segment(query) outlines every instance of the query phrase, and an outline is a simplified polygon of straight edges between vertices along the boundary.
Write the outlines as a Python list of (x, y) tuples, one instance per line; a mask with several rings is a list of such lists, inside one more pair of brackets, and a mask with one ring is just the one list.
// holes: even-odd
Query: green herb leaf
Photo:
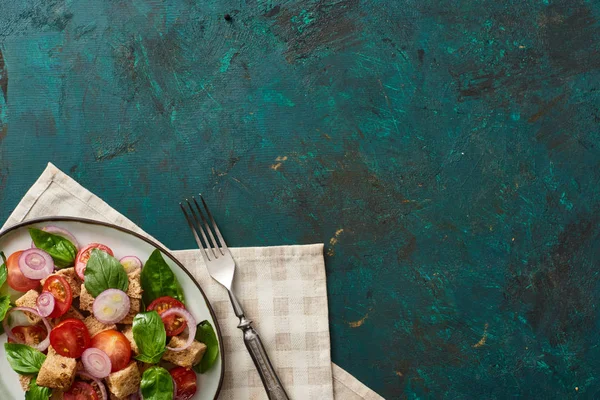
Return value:
[(10, 303), (10, 296), (6, 295), (2, 295), (4, 296), (0, 296), (0, 321), (3, 321), (7, 313), (11, 306)]
[(1, 286), (5, 283), (7, 279), (7, 275), (6, 258), (3, 252), (1, 250), (0, 253), (0, 258), (1, 256), (3, 262), (0, 266), (0, 286)]
[(126, 292), (128, 288), (129, 282), (128, 277), (123, 267), (118, 260), (107, 253), (97, 249), (93, 249), (86, 266), (84, 274), (85, 278), (84, 282), (86, 290), (94, 297), (97, 297), (99, 294), (108, 289), (118, 289)]
[(73, 265), (77, 255), (77, 249), (75, 245), (66, 238), (35, 228), (29, 228), (30, 235), (36, 247), (47, 252), (52, 257), (57, 268), (64, 268)]
[[(10, 302), (10, 295), (0, 295), (0, 322), (3, 321), (6, 316), (6, 314), (11, 307)], [(3, 252), (0, 250), (0, 256), (3, 262), (0, 266), (0, 287), (3, 286), (7, 279), (7, 275), (6, 258)], [(4, 333), (3, 325), (0, 323), (0, 334)]]
[(132, 329), (134, 340), (139, 350), (139, 354), (135, 358), (140, 361), (150, 364), (156, 364), (161, 358), (166, 349), (166, 333), (164, 324), (159, 314), (155, 311), (148, 311), (150, 312), (139, 313), (134, 317)]
[(25, 400), (48, 400), (52, 394), (52, 390), (48, 387), (38, 386), (36, 382), (36, 378), (33, 378), (29, 386), (29, 390), (25, 394)]
[(20, 374), (34, 374), (38, 372), (46, 358), (44, 354), (37, 350), (27, 345), (12, 343), (5, 343), (4, 346), (7, 359), (14, 371)]
[(192, 367), (195, 371), (199, 373), (204, 373), (210, 369), (216, 362), (219, 354), (219, 345), (215, 331), (209, 321), (206, 320), (201, 322), (197, 325), (197, 329), (195, 337), (196, 340), (203, 343), (208, 347), (200, 363)]
[(171, 376), (167, 370), (161, 367), (155, 366), (145, 370), (142, 376), (140, 389), (144, 400), (172, 400), (174, 388)]
[(166, 296), (172, 297), (184, 303), (184, 298), (183, 291), (176, 277), (163, 258), (160, 250), (155, 250), (146, 262), (141, 273), (141, 284), (143, 291), (142, 297), (145, 305), (149, 305), (154, 300), (159, 297)]

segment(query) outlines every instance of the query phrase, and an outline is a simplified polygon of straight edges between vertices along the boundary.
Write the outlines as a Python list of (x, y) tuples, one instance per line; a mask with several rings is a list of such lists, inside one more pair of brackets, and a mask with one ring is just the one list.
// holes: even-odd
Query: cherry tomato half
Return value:
[(169, 371), (176, 385), (177, 390), (175, 398), (178, 400), (188, 400), (193, 397), (197, 390), (197, 378), (195, 373), (193, 370), (182, 367), (175, 367)]
[(76, 358), (80, 357), (84, 350), (90, 347), (90, 337), (88, 329), (82, 321), (73, 318), (69, 318), (61, 322), (52, 329), (50, 333), (50, 343), (57, 353), (65, 357)]
[[(185, 306), (178, 300), (168, 296), (164, 296), (158, 298), (151, 302), (147, 309), (149, 311), (157, 311), (159, 315), (171, 308), (176, 307), (185, 309)], [(183, 332), (187, 325), (186, 321), (182, 317), (171, 315), (163, 320), (167, 336), (175, 336)]]
[(91, 252), (94, 248), (105, 252), (112, 256), (114, 255), (113, 251), (109, 247), (102, 244), (96, 243), (92, 243), (79, 250), (75, 262), (75, 270), (80, 279), (85, 280), (84, 274), (87, 263), (91, 255)]
[(75, 381), (69, 390), (63, 394), (63, 400), (99, 400), (98, 396), (92, 385), (88, 383), (81, 381)]
[(129, 364), (131, 356), (131, 346), (129, 341), (121, 332), (114, 330), (106, 330), (94, 335), (91, 341), (91, 347), (97, 348), (105, 352), (111, 361), (112, 367), (111, 372), (115, 372), (124, 368)]
[(71, 307), (73, 298), (71, 288), (66, 279), (58, 275), (51, 275), (45, 282), (43, 286), (42, 292), (50, 292), (55, 299), (55, 308), (49, 316), (51, 318), (57, 318), (65, 314), (69, 309)]
[(40, 281), (27, 278), (22, 273), (19, 267), (18, 262), (19, 258), (23, 251), (18, 251), (14, 253), (7, 259), (6, 264), (8, 273), (7, 280), (8, 285), (13, 289), (20, 292), (26, 292), (29, 290), (36, 289), (40, 285)]
[[(46, 328), (42, 325), (33, 325), (29, 326), (17, 326), (12, 329), (12, 333), (18, 338), (20, 342), (26, 344), (30, 346), (34, 346), (39, 344), (46, 338), (47, 334)], [(9, 343), (13, 340), (8, 339)]]

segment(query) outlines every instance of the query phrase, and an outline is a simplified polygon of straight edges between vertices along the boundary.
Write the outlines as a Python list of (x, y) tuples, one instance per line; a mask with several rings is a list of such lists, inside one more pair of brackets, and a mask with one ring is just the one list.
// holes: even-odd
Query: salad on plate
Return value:
[(135, 255), (122, 255), (116, 259), (114, 250), (98, 242), (81, 246), (70, 232), (56, 226), (48, 226), (41, 229), (29, 228), (32, 241), (31, 248), (15, 252), (7, 257), (1, 252), (0, 281), (0, 319), (8, 340), (4, 347), (9, 364), (18, 375), (27, 400), (134, 400), (189, 400), (197, 391), (197, 373), (207, 372), (218, 359), (219, 347), (215, 332), (209, 321), (197, 322), (185, 305), (186, 300), (180, 284), (158, 249), (149, 254), (145, 264)]

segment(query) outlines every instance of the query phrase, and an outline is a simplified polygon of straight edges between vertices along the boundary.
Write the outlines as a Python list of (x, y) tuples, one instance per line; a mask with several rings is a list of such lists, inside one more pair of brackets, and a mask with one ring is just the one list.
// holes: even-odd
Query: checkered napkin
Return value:
[[(231, 249), (237, 265), (234, 289), (248, 316), (253, 319), (283, 383), (292, 399), (378, 400), (382, 398), (339, 367), (331, 363), (325, 269), (321, 243), (313, 245)], [(267, 399), (260, 379), (246, 349), (225, 289), (210, 279), (198, 249), (172, 252), (195, 277), (201, 285), (213, 307), (221, 327), (226, 355), (226, 369), (220, 399)], [(47, 168), (21, 201), (6, 222), (5, 227), (33, 218), (49, 216), (75, 216), (109, 222), (150, 237), (136, 225), (55, 167), (50, 163)]]

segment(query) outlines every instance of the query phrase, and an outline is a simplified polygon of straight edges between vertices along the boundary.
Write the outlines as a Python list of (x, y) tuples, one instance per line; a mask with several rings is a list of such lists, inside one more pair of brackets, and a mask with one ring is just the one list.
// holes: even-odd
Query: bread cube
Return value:
[(85, 284), (81, 284), (80, 297), (80, 309), (83, 310), (90, 312), (93, 312), (93, 308), (94, 298), (85, 288)]
[[(39, 296), (38, 292), (34, 290), (30, 290), (15, 301), (15, 304), (20, 307), (28, 307), (37, 310), (37, 305), (36, 301)], [(36, 324), (40, 322), (41, 318), (29, 312), (23, 312), (31, 324)]]
[(85, 317), (75, 308), (71, 307), (63, 316), (56, 318), (51, 321), (52, 325), (55, 326), (59, 324), (61, 322), (67, 319), (73, 318), (76, 319), (83, 321)]
[(141, 273), (141, 269), (136, 269), (136, 270), (128, 274), (129, 284), (127, 294), (130, 298), (141, 299), (143, 290), (142, 290), (140, 278)]
[[(184, 350), (175, 352), (167, 349), (163, 356), (163, 361), (168, 361), (176, 365), (188, 368), (190, 368), (200, 362), (207, 348), (205, 344), (194, 340), (190, 346)], [(174, 336), (170, 341), (168, 345), (169, 347), (178, 348), (184, 346), (187, 340)]]
[(61, 320), (64, 320), (70, 318), (78, 319), (83, 321), (85, 317), (76, 309), (77, 308), (72, 307), (61, 317)]
[(127, 338), (130, 343), (131, 349), (134, 354), (139, 354), (139, 350), (133, 336), (132, 328), (133, 327), (129, 326), (122, 331), (123, 335)]
[(96, 319), (94, 316), (87, 316), (83, 321), (87, 328), (91, 337), (103, 331), (108, 330), (116, 330), (117, 328), (115, 324), (105, 324)]
[(127, 367), (119, 371), (110, 374), (105, 380), (109, 390), (112, 394), (119, 398), (124, 398), (138, 391), (140, 387), (141, 377), (136, 361), (132, 361)]
[(127, 315), (118, 323), (123, 324), (131, 324), (133, 323), (133, 319), (138, 312), (139, 314), (141, 307), (141, 303), (140, 299), (132, 298), (130, 298), (130, 309)]
[(23, 375), (19, 374), (19, 381), (22, 388), (24, 392), (30, 391), (29, 390), (29, 386), (33, 378), (33, 375)]
[(56, 351), (50, 346), (48, 350), (48, 354), (38, 374), (37, 381), (36, 381), (39, 386), (43, 386), (55, 389), (64, 390), (68, 389), (72, 384), (74, 380), (76, 372), (76, 360), (73, 358), (64, 357), (56, 353)]

